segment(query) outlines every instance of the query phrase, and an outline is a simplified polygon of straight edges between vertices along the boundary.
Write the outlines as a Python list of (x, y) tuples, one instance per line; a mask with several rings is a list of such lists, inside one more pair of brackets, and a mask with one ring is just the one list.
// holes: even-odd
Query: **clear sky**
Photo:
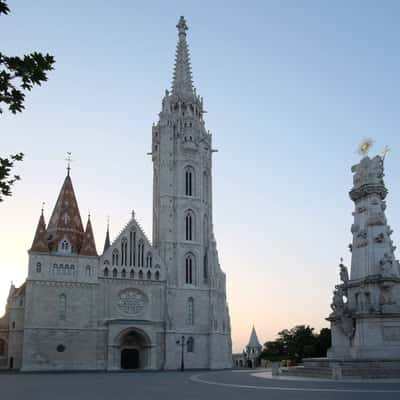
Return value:
[(180, 15), (185, 15), (189, 27), (188, 39), (191, 52), (194, 82), (207, 110), (206, 127), (213, 133), (214, 147), (220, 151), (214, 154), (214, 225), (222, 267), (227, 274), (228, 296), (231, 313), (234, 350), (239, 352), (247, 341), (253, 323), (262, 342), (274, 338), (279, 330), (299, 324), (310, 324), (318, 329), (325, 326), (333, 287), (338, 281), (338, 261), (342, 255), (348, 265), (352, 203), (347, 195), (352, 183), (350, 168), (359, 158), (355, 151), (362, 137), (372, 137), (376, 142), (372, 152), (380, 152), (385, 144), (393, 148), (386, 161), (386, 180), (389, 190), (387, 215), (397, 243), (400, 235), (400, 147), (399, 127), (400, 81), (399, 76), (400, 2), (396, 1), (220, 1), (99, 1), (10, 0), (11, 15), (0, 17), (1, 51), (12, 56), (36, 50), (48, 52), (56, 57), (56, 67), (45, 84), (27, 95), (26, 111), (19, 115), (4, 114), (0, 116), (1, 156), (21, 151), (26, 152), (26, 159), (18, 169), (23, 179), (15, 188), (13, 196), (0, 205), (0, 314), (3, 310), (11, 279), (18, 285), (26, 278), (28, 255), (42, 204), (46, 202), (45, 215), (48, 220), (65, 175), (65, 155), (68, 150), (73, 153), (72, 177), (83, 219), (90, 209), (99, 251), (103, 246), (107, 214), (111, 216), (111, 233), (114, 237), (128, 220), (133, 208), (146, 233), (151, 237), (152, 209), (152, 163), (147, 153), (151, 147), (151, 126), (157, 119), (164, 90), (170, 87), (177, 35), (175, 26)]

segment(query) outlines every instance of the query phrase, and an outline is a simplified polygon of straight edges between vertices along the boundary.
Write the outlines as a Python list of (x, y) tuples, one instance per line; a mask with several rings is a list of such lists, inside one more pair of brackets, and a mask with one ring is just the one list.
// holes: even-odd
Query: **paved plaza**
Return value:
[(170, 400), (225, 399), (233, 400), (240, 399), (319, 399), (363, 400), (376, 399), (383, 400), (400, 398), (400, 383), (364, 383), (305, 381), (293, 381), (274, 379), (265, 379), (253, 376), (254, 371), (220, 371), (216, 372), (202, 371), (186, 371), (182, 372), (144, 372), (122, 373), (35, 373), (29, 374), (7, 373), (0, 374), (0, 399), (14, 400), (28, 398), (32, 400), (38, 399), (43, 400), (51, 399), (64, 400), (96, 400), (157, 399)]

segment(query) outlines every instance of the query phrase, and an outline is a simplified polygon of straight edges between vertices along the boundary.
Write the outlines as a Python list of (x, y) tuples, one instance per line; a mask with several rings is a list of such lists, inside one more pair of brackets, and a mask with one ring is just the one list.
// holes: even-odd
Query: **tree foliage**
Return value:
[(18, 180), (20, 180), (20, 175), (11, 175), (11, 171), (14, 166), (14, 163), (23, 160), (23, 153), (17, 153), (19, 154), (12, 155), (8, 158), (0, 158), (0, 202), (4, 201), (4, 197), (13, 195), (11, 190), (14, 183)]
[[(54, 65), (55, 61), (53, 56), (36, 52), (19, 57), (17, 56), (7, 56), (0, 52), (0, 113), (2, 113), (4, 105), (13, 113), (22, 112), (24, 108), (25, 95), (24, 91), (30, 91), (36, 85), (41, 85), (42, 82), (47, 81), (47, 73), (54, 69)], [(0, 0), (0, 15), (3, 14), (7, 15), (10, 11), (6, 1)]]
[(327, 349), (331, 346), (331, 333), (329, 328), (322, 328), (319, 334), (314, 334), (314, 328), (302, 324), (291, 329), (286, 329), (278, 333), (278, 337), (275, 341), (265, 342), (261, 357), (262, 358), (272, 361), (284, 360), (285, 359), (295, 362), (300, 362), (303, 358), (316, 357), (325, 357)]

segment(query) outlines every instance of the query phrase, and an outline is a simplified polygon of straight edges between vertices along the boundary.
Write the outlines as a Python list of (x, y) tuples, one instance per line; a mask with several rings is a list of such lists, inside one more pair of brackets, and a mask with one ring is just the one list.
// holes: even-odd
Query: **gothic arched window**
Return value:
[(126, 270), (124, 269), (122, 269), (121, 273), (121, 277), (124, 278), (126, 278)]
[(105, 276), (103, 277), (108, 277), (109, 275), (109, 270), (106, 266), (104, 269), (103, 275)]
[(134, 271), (135, 270), (131, 269), (130, 274), (130, 279), (134, 279)]
[(152, 268), (152, 254), (149, 252), (148, 251), (146, 258), (146, 267), (148, 268)]
[(117, 249), (114, 249), (112, 253), (112, 265), (114, 266), (118, 266), (119, 262), (119, 253)]
[(193, 233), (194, 229), (193, 230), (194, 224), (194, 216), (192, 212), (193, 211), (188, 211), (185, 216), (185, 239), (189, 241), (192, 241), (194, 237)]
[(126, 238), (123, 238), (121, 244), (121, 265), (123, 265), (127, 266), (127, 252), (128, 242)]
[(71, 251), (71, 247), (70, 243), (67, 239), (63, 239), (59, 244), (59, 251), (66, 253), (70, 253)]
[(141, 269), (139, 272), (139, 279), (143, 279), (143, 272)]
[(37, 262), (36, 267), (36, 272), (39, 273), (40, 273), (42, 269), (42, 265), (41, 262)]
[(113, 279), (114, 278), (116, 278), (118, 274), (118, 272), (116, 268), (114, 268), (112, 272)]
[(86, 267), (86, 276), (91, 276), (91, 267), (92, 266), (88, 265)]
[(203, 176), (203, 200), (206, 202), (210, 201), (209, 200), (209, 177), (207, 171), (204, 171)]
[(187, 352), (189, 353), (193, 353), (194, 351), (194, 341), (193, 337), (189, 337), (187, 341)]
[(195, 181), (194, 176), (194, 169), (191, 167), (186, 167), (185, 170), (185, 195), (188, 196), (193, 196), (194, 194), (194, 185)]
[(151, 273), (149, 270), (147, 273), (147, 279), (150, 280), (151, 280)]
[(138, 243), (138, 265), (139, 267), (143, 267), (144, 265), (144, 242), (141, 238)]
[(129, 255), (130, 253), (130, 258), (129, 265), (131, 266), (135, 266), (136, 264), (136, 232), (135, 230), (131, 230), (130, 233), (130, 250)]
[(188, 284), (193, 284), (194, 282), (194, 258), (192, 254), (190, 254), (186, 256), (185, 261), (185, 283)]
[(155, 275), (155, 279), (158, 280), (160, 280), (160, 275), (159, 271), (156, 271)]
[(190, 297), (187, 302), (187, 324), (190, 325), (194, 325), (194, 299), (191, 297)]

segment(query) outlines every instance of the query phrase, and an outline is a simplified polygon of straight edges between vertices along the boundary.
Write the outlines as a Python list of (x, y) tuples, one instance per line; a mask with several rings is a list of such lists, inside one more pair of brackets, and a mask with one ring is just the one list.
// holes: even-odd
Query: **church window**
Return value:
[(64, 345), (61, 344), (56, 347), (57, 352), (64, 352), (66, 348)]
[(193, 255), (190, 254), (186, 256), (185, 261), (185, 283), (188, 284), (193, 284), (194, 282), (194, 259)]
[(204, 255), (203, 266), (203, 275), (204, 281), (207, 281), (208, 277), (208, 256), (206, 251)]
[(114, 268), (112, 272), (113, 279), (114, 278), (116, 278), (118, 274), (118, 272), (116, 268)]
[(16, 324), (15, 321), (12, 321), (12, 329), (15, 329), (16, 328)]
[(146, 267), (148, 268), (152, 268), (152, 255), (149, 251), (149, 253), (147, 253), (146, 260)]
[(204, 170), (203, 177), (203, 198), (204, 202), (208, 202), (209, 200), (209, 180), (208, 173), (205, 171)]
[(59, 251), (66, 253), (69, 253), (71, 251), (71, 247), (69, 241), (65, 239), (64, 239), (60, 242), (59, 247)]
[(160, 280), (160, 275), (159, 271), (156, 271), (155, 275), (155, 279), (158, 280)]
[(92, 266), (88, 265), (86, 267), (86, 276), (91, 276), (91, 267)]
[(187, 341), (187, 352), (189, 353), (193, 353), (194, 351), (194, 341), (193, 337), (189, 337)]
[(66, 319), (67, 299), (65, 294), (61, 294), (59, 297), (59, 319), (62, 320), (66, 320)]
[(134, 271), (135, 270), (131, 269), (130, 274), (130, 279), (134, 279)]
[(151, 273), (149, 270), (147, 273), (147, 279), (150, 280), (151, 280)]
[(139, 267), (143, 267), (144, 265), (144, 244), (143, 240), (139, 240), (138, 245), (138, 265)]
[(122, 269), (121, 273), (121, 277), (124, 278), (126, 278), (126, 270), (124, 269)]
[(141, 269), (139, 272), (139, 279), (143, 279), (143, 272)]
[(136, 248), (136, 231), (132, 230), (130, 231), (129, 242), (129, 265), (131, 266), (135, 266)]
[(6, 344), (5, 340), (1, 339), (0, 340), (0, 357), (5, 355), (6, 349)]
[(42, 267), (42, 266), (41, 262), (37, 262), (36, 267), (36, 271), (37, 273), (41, 273)]
[(190, 325), (194, 325), (194, 300), (191, 296), (188, 300), (187, 305), (187, 324)]
[(127, 247), (128, 243), (126, 238), (123, 238), (121, 244), (121, 265), (123, 265), (127, 266)]
[(106, 266), (106, 268), (104, 268), (104, 274), (103, 272), (104, 276), (104, 277), (108, 277), (109, 275), (109, 270)]
[(117, 249), (114, 249), (112, 255), (112, 265), (114, 266), (118, 266), (119, 258), (119, 253)]
[(187, 167), (185, 170), (185, 195), (188, 196), (193, 196), (194, 194), (194, 169), (191, 167)]
[(190, 211), (189, 210), (186, 214), (185, 219), (185, 239), (189, 241), (192, 241), (193, 239), (193, 233), (194, 217), (192, 212)]

